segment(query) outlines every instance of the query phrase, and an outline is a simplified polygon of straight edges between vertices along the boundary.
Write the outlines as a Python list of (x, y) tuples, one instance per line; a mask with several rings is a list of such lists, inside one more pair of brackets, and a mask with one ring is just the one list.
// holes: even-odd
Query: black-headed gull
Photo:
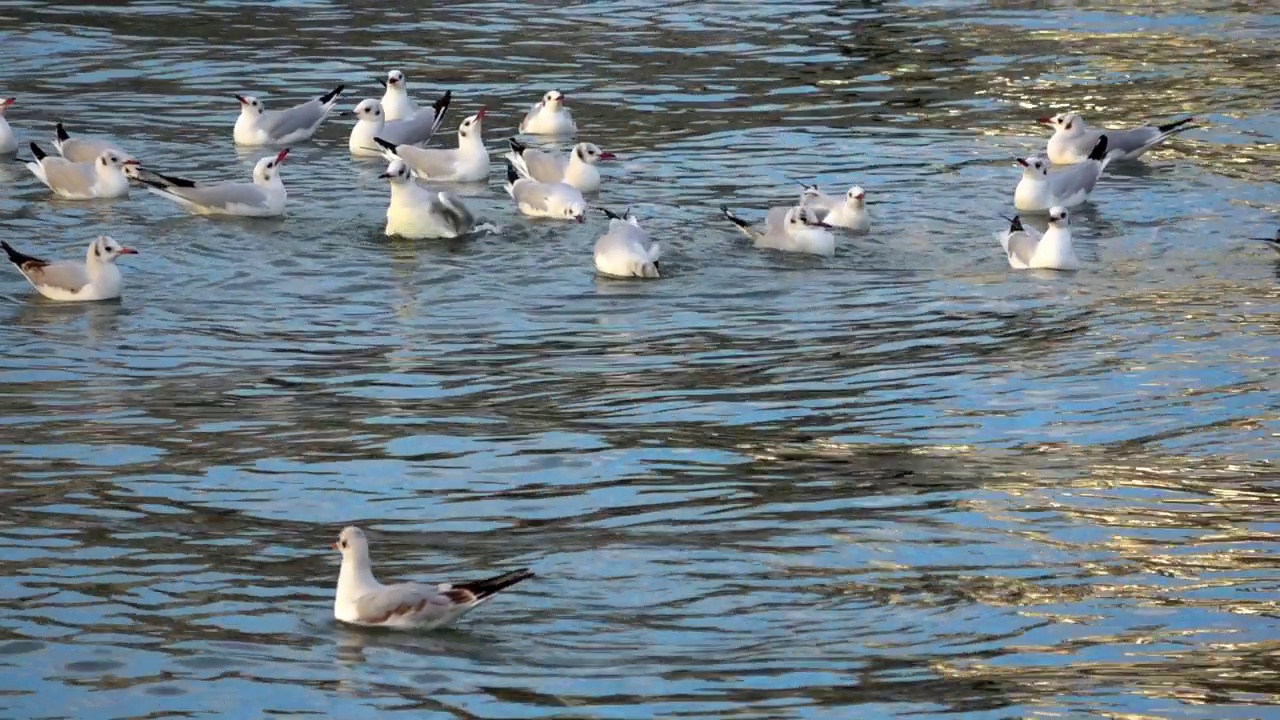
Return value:
[(383, 585), (373, 576), (366, 535), (359, 527), (349, 526), (342, 531), (333, 547), (341, 552), (342, 558), (334, 602), (334, 616), (338, 621), (361, 626), (428, 630), (451, 624), (501, 591), (535, 575), (529, 569), (520, 569), (493, 577), (468, 583), (429, 585), (410, 583)]
[(530, 177), (541, 182), (562, 182), (572, 186), (584, 193), (598, 192), (601, 184), (599, 171), (595, 166), (599, 161), (615, 159), (617, 155), (603, 151), (592, 143), (583, 142), (576, 144), (567, 157), (529, 148), (514, 137), (508, 140), (512, 151), (507, 156)]
[(598, 239), (594, 247), (594, 260), (596, 269), (603, 274), (615, 277), (659, 278), (660, 243), (650, 241), (648, 234), (640, 226), (637, 219), (628, 209), (620, 216), (606, 208), (601, 209), (609, 219), (609, 231)]
[(351, 114), (358, 118), (349, 136), (349, 148), (352, 154), (359, 156), (380, 156), (384, 150), (374, 140), (379, 137), (395, 145), (420, 145), (430, 139), (440, 126), (451, 102), (451, 91), (447, 91), (430, 107), (421, 109), (413, 116), (406, 119), (386, 121), (380, 101), (373, 99), (366, 99), (357, 104)]
[(759, 248), (814, 254), (830, 257), (835, 253), (835, 240), (828, 225), (818, 217), (819, 211), (804, 206), (782, 207), (771, 208), (766, 216), (764, 233), (758, 230), (752, 224), (735, 215), (723, 204), (720, 212)]
[(1041, 269), (1074, 270), (1080, 268), (1080, 262), (1074, 251), (1069, 223), (1069, 213), (1065, 208), (1056, 206), (1050, 209), (1048, 230), (1042, 234), (1033, 228), (1025, 228), (1016, 214), (1011, 220), (1009, 228), (997, 235), (1005, 250), (1009, 264), (1014, 269)]
[(519, 132), (529, 134), (554, 135), (570, 135), (577, 132), (577, 127), (570, 112), (565, 106), (565, 96), (559, 90), (551, 90), (544, 95), (542, 100), (533, 106), (520, 123)]
[(1114, 157), (1108, 153), (1108, 135), (1101, 135), (1086, 161), (1050, 171), (1050, 159), (1043, 155), (1033, 155), (1026, 158), (1017, 158), (1015, 164), (1022, 169), (1022, 176), (1015, 189), (1014, 204), (1018, 210), (1026, 212), (1043, 212), (1055, 206), (1070, 208), (1084, 202), (1094, 188), (1103, 171)]
[(18, 149), (18, 141), (15, 135), (5, 119), (6, 110), (16, 102), (16, 98), (10, 97), (8, 98), (0, 98), (0, 155), (6, 156), (11, 156), (15, 155)]
[(387, 160), (402, 159), (416, 177), (421, 179), (442, 182), (476, 182), (488, 179), (490, 166), (489, 155), (482, 138), (484, 111), (483, 106), (479, 111), (463, 120), (458, 129), (458, 149), (423, 148), (408, 144), (395, 144), (380, 137), (373, 138), (376, 144), (383, 149), (383, 155)]
[(1198, 127), (1192, 124), (1195, 118), (1190, 117), (1159, 126), (1147, 125), (1126, 129), (1091, 129), (1079, 114), (1067, 112), (1048, 117), (1037, 118), (1038, 123), (1054, 126), (1054, 133), (1048, 142), (1045, 155), (1055, 164), (1076, 164), (1088, 160), (1100, 137), (1105, 133), (1108, 139), (1108, 153), (1112, 155), (1114, 160), (1131, 160), (1136, 159), (1153, 147), (1175, 134)]
[(333, 90), (303, 103), (284, 110), (267, 110), (263, 102), (253, 96), (235, 95), (240, 104), (240, 113), (234, 127), (234, 139), (237, 144), (249, 146), (272, 145), (290, 145), (311, 138), (336, 105), (345, 85), (339, 85)]
[(403, 160), (394, 157), (386, 170), (379, 177), (388, 179), (390, 183), (390, 200), (386, 214), (387, 220), (384, 234), (412, 239), (439, 238), (454, 238), (473, 232), (475, 224), (473, 215), (460, 198), (452, 193), (433, 191), (418, 184)]
[(112, 152), (125, 160), (134, 159), (132, 155), (114, 143), (100, 138), (84, 137), (71, 137), (60, 120), (55, 127), (55, 136), (53, 144), (62, 157), (72, 162), (85, 163), (92, 162), (106, 152)]
[(208, 215), (220, 214), (247, 217), (275, 217), (283, 214), (287, 196), (278, 168), (286, 159), (289, 149), (285, 148), (274, 156), (261, 158), (254, 166), (252, 182), (233, 182), (207, 183), (166, 175), (140, 167), (130, 174), (146, 186), (149, 191), (176, 203), (192, 213)]
[(543, 183), (523, 175), (508, 157), (507, 161), (507, 181), (503, 186), (516, 202), (520, 212), (527, 216), (560, 219), (575, 219), (580, 223), (585, 221), (586, 203), (580, 191), (573, 187), (564, 183)]
[(139, 164), (137, 160), (124, 158), (113, 151), (106, 151), (91, 162), (73, 162), (62, 157), (50, 156), (33, 142), (29, 144), (36, 161), (25, 163), (26, 167), (58, 196), (68, 199), (80, 200), (124, 197), (128, 195), (129, 185), (124, 170), (126, 166)]
[(85, 262), (71, 261), (47, 261), (24, 254), (16, 250), (6, 242), (0, 240), (0, 247), (33, 287), (44, 297), (60, 301), (95, 301), (119, 298), (122, 288), (122, 276), (115, 262), (120, 255), (137, 254), (133, 248), (124, 247), (108, 236), (99, 236), (89, 244)]
[(801, 205), (812, 208), (819, 211), (821, 220), (828, 225), (859, 231), (870, 230), (871, 222), (866, 206), (864, 189), (856, 185), (851, 187), (843, 198), (825, 195), (816, 185), (806, 185), (801, 183), (804, 188), (800, 201)]
[(380, 102), (384, 113), (385, 119), (389, 121), (409, 118), (416, 114), (418, 109), (407, 93), (407, 83), (404, 75), (398, 68), (388, 71), (386, 78), (377, 78), (378, 82), (384, 86), (385, 90)]

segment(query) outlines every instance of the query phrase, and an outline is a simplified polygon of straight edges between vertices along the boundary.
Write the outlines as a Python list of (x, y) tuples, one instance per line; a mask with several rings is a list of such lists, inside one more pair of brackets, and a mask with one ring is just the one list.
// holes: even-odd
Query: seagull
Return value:
[(734, 224), (758, 247), (794, 252), (810, 253), (829, 257), (834, 255), (835, 249), (834, 237), (829, 231), (830, 226), (818, 218), (818, 210), (802, 206), (771, 208), (766, 217), (764, 233), (756, 230), (751, 223), (738, 218), (723, 204), (720, 208), (723, 215)]
[(345, 85), (339, 85), (335, 89), (316, 98), (284, 110), (266, 110), (263, 102), (252, 96), (234, 95), (240, 104), (241, 110), (234, 127), (234, 139), (237, 144), (250, 146), (271, 145), (289, 145), (311, 138), (336, 105)]
[(1054, 135), (1049, 139), (1045, 155), (1055, 164), (1073, 164), (1085, 162), (1101, 136), (1105, 133), (1108, 138), (1110, 151), (1116, 160), (1130, 160), (1137, 159), (1148, 150), (1175, 134), (1198, 127), (1192, 124), (1195, 118), (1190, 117), (1159, 126), (1147, 125), (1126, 129), (1091, 129), (1078, 113), (1062, 113), (1051, 117), (1036, 118), (1038, 123), (1054, 126)]
[(580, 223), (584, 222), (586, 207), (585, 199), (577, 189), (564, 183), (545, 183), (532, 179), (521, 173), (508, 154), (507, 181), (503, 186), (517, 203), (518, 209), (527, 216), (563, 219), (575, 219)]
[(419, 145), (429, 140), (442, 123), (451, 99), (451, 91), (447, 91), (429, 108), (422, 108), (411, 118), (386, 121), (380, 101), (373, 99), (365, 99), (356, 106), (352, 113), (358, 118), (349, 137), (349, 148), (352, 154), (359, 156), (382, 156), (383, 148), (376, 144), (375, 138), (380, 138), (395, 145)]
[(1086, 161), (1059, 169), (1051, 173), (1049, 159), (1043, 155), (1033, 155), (1026, 158), (1016, 158), (1016, 165), (1022, 168), (1022, 176), (1015, 190), (1014, 203), (1018, 210), (1028, 212), (1041, 212), (1056, 206), (1073, 207), (1085, 201), (1094, 188), (1103, 171), (1115, 156), (1107, 152), (1108, 136), (1104, 134), (1100, 137)]
[(1075, 270), (1080, 267), (1080, 262), (1074, 251), (1069, 223), (1069, 214), (1065, 208), (1056, 206), (1050, 209), (1048, 230), (1042, 234), (1033, 228), (1025, 228), (1016, 214), (1011, 220), (1009, 229), (997, 235), (1007, 255), (1008, 262), (1013, 269), (1040, 269)]
[(0, 154), (7, 157), (16, 155), (18, 148), (18, 140), (5, 119), (5, 113), (8, 108), (16, 102), (16, 98), (10, 97), (8, 98), (0, 98)]
[(6, 242), (0, 240), (0, 247), (33, 287), (44, 297), (59, 301), (92, 301), (113, 299), (120, 297), (122, 286), (122, 276), (115, 262), (120, 255), (137, 254), (136, 250), (122, 246), (110, 237), (103, 235), (90, 242), (85, 262), (69, 261), (50, 262), (27, 255), (16, 250)]
[(387, 73), (386, 79), (378, 78), (378, 82), (386, 88), (381, 100), (385, 119), (389, 121), (410, 118), (419, 110), (407, 94), (407, 86), (404, 74), (399, 69), (393, 69)]
[(417, 178), (441, 182), (474, 182), (487, 180), (489, 175), (489, 155), (482, 138), (482, 123), (486, 110), (482, 107), (477, 113), (466, 118), (460, 125), (458, 131), (458, 149), (446, 149), (422, 148), (409, 144), (394, 144), (380, 137), (374, 137), (374, 142), (383, 149), (382, 155), (390, 161), (400, 157)]
[(870, 229), (871, 221), (866, 209), (865, 192), (861, 187), (856, 185), (848, 190), (843, 200), (823, 194), (816, 185), (806, 185), (801, 183), (804, 188), (799, 204), (819, 211), (822, 221), (833, 227), (840, 227), (858, 231), (866, 231)]
[(90, 199), (127, 197), (129, 189), (128, 179), (124, 172), (124, 167), (138, 164), (138, 160), (126, 159), (112, 151), (105, 151), (92, 162), (73, 162), (64, 158), (47, 155), (36, 143), (30, 142), (30, 148), (36, 161), (25, 163), (26, 167), (58, 196), (68, 199), (83, 200)]
[(508, 141), (513, 153), (506, 155), (530, 177), (541, 182), (562, 182), (572, 186), (584, 193), (597, 192), (600, 188), (600, 174), (595, 166), (599, 161), (615, 159), (616, 155), (601, 150), (598, 146), (588, 142), (579, 143), (571, 150), (567, 158), (528, 147), (513, 137)]
[(576, 133), (577, 127), (568, 109), (564, 107), (565, 99), (564, 94), (557, 90), (551, 90), (544, 95), (542, 101), (534, 105), (519, 124), (519, 132), (529, 134), (552, 135), (570, 135)]
[(339, 574), (334, 605), (334, 616), (339, 621), (355, 625), (407, 629), (434, 629), (451, 624), (504, 589), (534, 576), (533, 572), (525, 568), (474, 582), (461, 584), (443, 583), (434, 586), (415, 583), (382, 584), (373, 577), (366, 536), (360, 528), (350, 525), (342, 531), (333, 547), (342, 553), (342, 562)]
[(167, 175), (140, 168), (131, 174), (151, 192), (174, 202), (195, 214), (212, 215), (216, 214), (249, 217), (275, 217), (283, 214), (287, 196), (278, 168), (283, 163), (289, 151), (286, 147), (275, 156), (261, 158), (253, 169), (253, 182), (233, 182), (205, 183)]
[(389, 179), (391, 196), (386, 215), (387, 221), (384, 233), (388, 236), (398, 236), (410, 239), (437, 238), (454, 238), (473, 232), (475, 223), (473, 215), (460, 198), (450, 192), (434, 192), (416, 183), (406, 163), (401, 158), (393, 158), (386, 171), (378, 177)]
[(650, 241), (648, 236), (628, 209), (620, 216), (605, 207), (601, 209), (610, 220), (608, 233), (598, 239), (594, 247), (594, 260), (596, 269), (603, 274), (615, 277), (659, 278), (658, 263), (660, 255), (660, 243)]
[(62, 157), (72, 162), (79, 162), (84, 163), (93, 162), (105, 152), (111, 151), (125, 160), (134, 159), (133, 156), (112, 142), (98, 138), (84, 137), (72, 138), (66, 130), (63, 123), (56, 122), (54, 145)]
[(1271, 238), (1251, 238), (1251, 239), (1266, 243), (1271, 248), (1278, 253), (1280, 253), (1280, 230), (1277, 230), (1276, 235)]

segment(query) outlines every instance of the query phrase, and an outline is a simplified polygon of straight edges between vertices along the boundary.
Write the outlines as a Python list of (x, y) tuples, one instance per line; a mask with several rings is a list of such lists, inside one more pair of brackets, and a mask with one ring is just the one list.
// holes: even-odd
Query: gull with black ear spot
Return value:
[(455, 238), (472, 233), (475, 229), (474, 216), (461, 198), (452, 193), (431, 191), (416, 182), (404, 160), (394, 156), (385, 172), (378, 176), (390, 181), (390, 201), (386, 214), (385, 235), (412, 239), (439, 238)]
[(659, 278), (658, 262), (661, 252), (659, 243), (651, 240), (629, 208), (620, 216), (606, 208), (600, 208), (609, 219), (608, 233), (598, 239), (594, 247), (594, 260), (597, 271), (605, 275), (623, 278), (635, 277), (644, 278)]
[(234, 95), (240, 105), (240, 113), (234, 126), (233, 137), (237, 144), (248, 146), (275, 145), (288, 145), (310, 139), (335, 107), (345, 86), (339, 85), (334, 89), (322, 95), (284, 110), (268, 110), (263, 102), (254, 96)]
[(458, 149), (422, 148), (407, 144), (396, 145), (380, 137), (375, 137), (374, 141), (383, 150), (382, 155), (390, 161), (398, 158), (403, 160), (417, 178), (441, 182), (475, 182), (487, 180), (489, 173), (489, 156), (482, 137), (483, 121), (487, 110), (482, 107), (478, 112), (464, 119), (458, 130)]
[(396, 68), (388, 72), (386, 78), (378, 78), (378, 82), (384, 86), (385, 92), (380, 100), (386, 121), (399, 120), (411, 118), (417, 113), (418, 109), (415, 104), (410, 98), (407, 91), (407, 81), (403, 73)]
[(1014, 191), (1014, 205), (1021, 212), (1043, 212), (1055, 206), (1070, 208), (1083, 203), (1089, 196), (1113, 156), (1108, 153), (1108, 137), (1102, 134), (1090, 155), (1088, 161), (1050, 171), (1050, 160), (1041, 154), (1015, 159), (1016, 166), (1022, 169), (1022, 176)]
[(135, 250), (121, 245), (111, 237), (103, 235), (98, 237), (89, 244), (85, 261), (47, 261), (19, 252), (6, 242), (0, 240), (0, 247), (6, 254), (9, 260), (41, 295), (52, 300), (63, 301), (94, 301), (115, 299), (121, 296), (123, 280), (115, 261), (122, 255), (136, 254)]
[(113, 151), (105, 151), (93, 161), (80, 163), (70, 161), (64, 158), (48, 155), (35, 142), (28, 144), (36, 160), (24, 163), (32, 173), (58, 196), (67, 199), (80, 200), (127, 197), (129, 190), (129, 183), (125, 171), (125, 167), (138, 165), (136, 160), (126, 159)]
[(520, 123), (519, 132), (527, 134), (546, 135), (571, 135), (577, 133), (577, 126), (565, 104), (565, 95), (558, 90), (551, 90), (544, 95), (542, 100), (534, 105)]
[(820, 211), (801, 205), (771, 208), (767, 214), (763, 232), (751, 223), (736, 216), (723, 204), (720, 208), (722, 214), (759, 248), (814, 254), (829, 257), (835, 254), (835, 240), (828, 225), (819, 218)]
[(1056, 206), (1050, 209), (1048, 230), (1042, 234), (1034, 228), (1025, 228), (1016, 214), (1010, 221), (1010, 227), (997, 235), (1005, 251), (1010, 266), (1014, 269), (1038, 269), (1077, 270), (1081, 264), (1074, 251), (1069, 223), (1069, 210)]
[(585, 221), (586, 203), (580, 191), (573, 187), (564, 183), (544, 183), (530, 178), (508, 159), (507, 168), (507, 180), (504, 187), (515, 201), (520, 212), (526, 216), (570, 220), (575, 220), (580, 223)]
[(524, 568), (469, 583), (444, 583), (429, 585), (414, 583), (383, 585), (373, 576), (367, 536), (359, 527), (349, 526), (342, 531), (333, 546), (342, 556), (334, 603), (334, 618), (341, 622), (359, 626), (425, 630), (451, 625), (472, 610), (488, 601), (501, 591), (534, 576), (531, 570)]
[(136, 159), (116, 144), (108, 140), (93, 137), (78, 135), (74, 137), (67, 131), (63, 122), (59, 121), (55, 126), (55, 137), (52, 144), (62, 157), (72, 162), (92, 162), (106, 152), (111, 152), (126, 160)]
[(799, 204), (818, 211), (823, 222), (833, 227), (839, 227), (857, 231), (866, 231), (870, 229), (871, 220), (866, 208), (865, 191), (862, 187), (856, 185), (850, 188), (843, 198), (827, 196), (820, 191), (816, 185), (805, 185), (801, 183), (804, 188)]
[(1172, 136), (1195, 127), (1192, 117), (1160, 125), (1146, 125), (1125, 129), (1091, 129), (1080, 115), (1072, 112), (1065, 112), (1049, 117), (1039, 117), (1036, 122), (1054, 127), (1054, 133), (1048, 142), (1045, 154), (1053, 164), (1073, 164), (1085, 162), (1090, 159), (1091, 152), (1105, 132), (1108, 139), (1108, 153), (1116, 160), (1134, 160)]
[(375, 99), (364, 99), (351, 112), (357, 119), (349, 137), (349, 148), (352, 154), (358, 156), (382, 156), (386, 146), (377, 142), (376, 137), (396, 147), (403, 145), (421, 145), (428, 141), (440, 127), (451, 101), (451, 91), (447, 91), (429, 108), (422, 108), (411, 118), (387, 121), (381, 102)]
[(505, 156), (525, 174), (538, 181), (551, 183), (560, 182), (573, 186), (583, 193), (598, 192), (601, 184), (600, 174), (596, 166), (598, 162), (616, 159), (616, 154), (602, 150), (593, 143), (584, 142), (576, 144), (567, 157), (559, 156), (529, 147), (515, 138), (508, 139), (512, 150)]
[(275, 217), (283, 214), (287, 198), (287, 193), (280, 175), (280, 168), (290, 151), (286, 148), (273, 156), (261, 158), (254, 167), (252, 182), (234, 182), (206, 183), (168, 175), (142, 168), (135, 171), (134, 178), (146, 186), (150, 192), (173, 202), (194, 214), (211, 215), (227, 215), (245, 217)]

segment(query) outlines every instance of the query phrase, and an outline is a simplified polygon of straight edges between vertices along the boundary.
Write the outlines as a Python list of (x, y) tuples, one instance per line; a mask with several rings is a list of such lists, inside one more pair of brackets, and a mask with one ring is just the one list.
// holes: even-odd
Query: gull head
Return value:
[(10, 97), (8, 98), (0, 98), (0, 117), (3, 117), (5, 113), (9, 106), (13, 105), (16, 101), (16, 97)]
[(1017, 158), (1014, 163), (1023, 170), (1024, 177), (1047, 176), (1050, 164), (1050, 162), (1046, 156), (1040, 155), (1034, 155), (1024, 158)]
[(385, 171), (377, 177), (387, 179), (392, 183), (395, 184), (405, 183), (411, 181), (411, 171), (403, 160), (396, 158), (390, 162)]
[(859, 186), (855, 185), (848, 190), (846, 200), (848, 205), (855, 208), (861, 208), (865, 207), (865, 190)]
[(1053, 206), (1049, 212), (1049, 224), (1053, 227), (1064, 229), (1069, 226), (1069, 214), (1066, 208), (1059, 206)]
[(1058, 114), (1053, 116), (1037, 118), (1037, 122), (1043, 124), (1054, 126), (1056, 132), (1062, 132), (1070, 134), (1078, 134), (1083, 132), (1086, 128), (1083, 119), (1080, 115), (1073, 113), (1067, 112)]
[(124, 173), (127, 166), (135, 166), (139, 165), (139, 161), (124, 157), (111, 150), (107, 150), (100, 154), (96, 160), (96, 163), (100, 169), (117, 169)]
[(579, 223), (585, 222), (585, 218), (586, 208), (584, 203), (575, 201), (566, 205), (561, 211), (566, 219), (574, 219)]
[(459, 127), (458, 134), (460, 140), (471, 137), (474, 132), (475, 137), (479, 137), (482, 130), (482, 123), (486, 112), (486, 108), (482, 107), (479, 111), (463, 120)]
[(546, 93), (543, 98), (544, 106), (553, 110), (557, 110), (565, 103), (565, 96), (558, 90), (551, 90)]
[(342, 530), (337, 541), (331, 546), (342, 554), (344, 562), (348, 560), (367, 561), (368, 555), (368, 544), (364, 532), (356, 526), (348, 526)]
[(406, 87), (404, 74), (399, 69), (394, 69), (388, 72), (385, 82), (385, 84), (388, 89), (395, 88), (404, 90)]
[(255, 97), (244, 95), (234, 95), (240, 104), (242, 114), (246, 113), (254, 115), (262, 115), (265, 111), (265, 107), (263, 103)]
[(580, 160), (588, 164), (594, 164), (602, 160), (609, 160), (617, 158), (613, 153), (603, 151), (593, 143), (583, 142), (576, 145), (573, 152)]
[(812, 208), (803, 206), (795, 206), (790, 209), (785, 218), (787, 229), (792, 231), (805, 230), (812, 228), (830, 228), (831, 226), (822, 221), (817, 211)]
[(254, 167), (253, 176), (255, 183), (260, 184), (267, 184), (279, 178), (279, 173), (278, 168), (285, 160), (289, 152), (288, 147), (273, 157), (265, 157), (259, 160)]
[(131, 248), (123, 246), (109, 236), (101, 235), (96, 238), (91, 245), (91, 253), (94, 259), (98, 261), (112, 263), (122, 255), (137, 254), (137, 251)]
[(373, 99), (365, 99), (355, 106), (353, 113), (358, 119), (358, 121), (366, 121), (378, 123), (383, 122), (383, 113), (382, 106), (379, 100)]

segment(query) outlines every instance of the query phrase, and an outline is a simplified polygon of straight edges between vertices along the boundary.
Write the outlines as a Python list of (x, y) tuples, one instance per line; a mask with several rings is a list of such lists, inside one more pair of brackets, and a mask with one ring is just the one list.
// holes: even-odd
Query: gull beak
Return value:
[(1052, 124), (1052, 117), (1040, 117), (1036, 119), (1036, 123), (1044, 124), (1049, 125), (1047, 124)]
[(389, 178), (394, 176), (392, 174), (387, 172), (383, 172), (377, 176), (378, 178), (383, 179)]
[(336, 541), (332, 543), (331, 544), (331, 548), (334, 550), (340, 550), (340, 548), (337, 542)]
[(286, 158), (290, 150), (289, 148), (285, 148), (278, 153), (276, 157), (276, 163), (277, 165), (283, 162)]
[(864, 192), (856, 195), (855, 194), (855, 199), (860, 200), (864, 200), (865, 198), (865, 192)]
[(0, 100), (0, 108), (6, 108), (12, 105), (16, 102), (16, 97), (11, 97)]
[(1016, 158), (1015, 161), (1016, 165), (1022, 167), (1028, 167), (1028, 164), (1026, 160), (1022, 158)]
[(140, 162), (136, 159), (129, 159), (122, 162), (122, 166), (139, 166)]
[(475, 121), (478, 122), (482, 121), (488, 109), (482, 106), (475, 115)]
[(246, 104), (248, 102), (245, 97), (245, 96), (237, 94), (233, 96), (242, 104)]
[(599, 158), (602, 160), (612, 160), (617, 158), (616, 154), (606, 151), (601, 151)]
[(577, 222), (581, 224), (585, 222), (585, 213), (583, 214), (577, 215), (576, 218)]
[(128, 247), (122, 247), (119, 252), (120, 255), (131, 254), (135, 255), (139, 253), (135, 249)]

